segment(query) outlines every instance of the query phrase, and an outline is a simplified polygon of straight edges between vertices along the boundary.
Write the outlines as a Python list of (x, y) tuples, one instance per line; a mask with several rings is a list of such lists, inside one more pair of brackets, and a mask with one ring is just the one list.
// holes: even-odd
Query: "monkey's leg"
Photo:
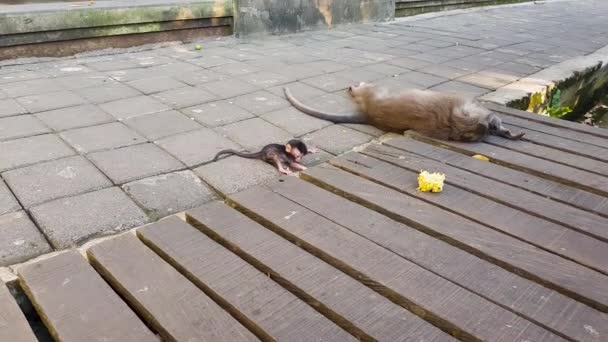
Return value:
[(272, 158), (273, 163), (280, 173), (287, 175), (289, 175), (293, 174), (293, 172), (287, 168), (285, 168), (278, 155), (274, 155)]

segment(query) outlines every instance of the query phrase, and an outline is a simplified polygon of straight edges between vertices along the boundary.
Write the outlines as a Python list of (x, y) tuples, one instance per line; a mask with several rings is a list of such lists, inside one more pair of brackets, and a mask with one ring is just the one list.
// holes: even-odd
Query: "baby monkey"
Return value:
[(213, 160), (213, 161), (217, 161), (220, 156), (224, 154), (230, 154), (239, 156), (245, 158), (262, 160), (276, 167), (278, 171), (284, 174), (289, 175), (293, 173), (291, 169), (302, 171), (307, 169), (304, 165), (300, 164), (301, 158), (307, 154), (317, 152), (317, 148), (307, 148), (306, 144), (302, 141), (297, 139), (292, 139), (284, 145), (280, 144), (269, 144), (263, 147), (259, 152), (251, 153), (245, 153), (230, 149), (223, 150), (217, 153)]

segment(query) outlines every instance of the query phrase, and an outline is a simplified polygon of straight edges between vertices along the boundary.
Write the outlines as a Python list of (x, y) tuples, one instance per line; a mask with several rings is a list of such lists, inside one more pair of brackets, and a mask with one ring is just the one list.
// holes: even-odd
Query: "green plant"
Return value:
[(561, 106), (560, 103), (561, 92), (558, 88), (554, 93), (549, 104), (546, 109), (547, 114), (551, 117), (561, 118), (573, 111), (569, 106)]

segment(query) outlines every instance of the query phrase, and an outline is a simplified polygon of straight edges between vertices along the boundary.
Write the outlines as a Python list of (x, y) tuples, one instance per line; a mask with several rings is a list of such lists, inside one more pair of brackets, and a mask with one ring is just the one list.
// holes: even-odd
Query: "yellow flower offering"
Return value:
[(491, 160), (487, 157), (483, 155), (477, 154), (475, 155), (473, 155), (472, 158), (473, 158), (484, 161), (489, 161)]
[(418, 177), (418, 181), (419, 185), (417, 190), (424, 192), (442, 192), (443, 184), (445, 179), (445, 175), (441, 173), (430, 173), (427, 171), (421, 171)]

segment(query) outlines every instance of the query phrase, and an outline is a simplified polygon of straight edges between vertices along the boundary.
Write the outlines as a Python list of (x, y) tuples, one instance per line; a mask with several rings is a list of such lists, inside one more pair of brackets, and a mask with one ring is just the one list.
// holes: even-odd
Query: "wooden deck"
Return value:
[[(187, 213), (187, 223), (174, 216), (89, 247), (86, 258), (75, 250), (20, 267), (19, 282), (52, 334), (59, 341), (247, 341), (456, 341), (608, 341), (608, 131), (546, 118), (495, 106), (511, 129), (526, 131), (526, 141), (515, 142), (493, 137), (484, 143), (472, 144), (436, 141), (414, 134), (371, 145), (360, 152), (351, 152), (304, 172), (300, 178), (285, 177), (228, 197), (225, 202), (214, 202)], [(6, 288), (0, 286), (0, 341), (35, 341), (33, 335)], [(417, 174), (421, 169), (446, 173), (446, 186), (440, 195), (417, 192)], [(471, 158), (475, 153), (487, 156), (491, 162)]]

